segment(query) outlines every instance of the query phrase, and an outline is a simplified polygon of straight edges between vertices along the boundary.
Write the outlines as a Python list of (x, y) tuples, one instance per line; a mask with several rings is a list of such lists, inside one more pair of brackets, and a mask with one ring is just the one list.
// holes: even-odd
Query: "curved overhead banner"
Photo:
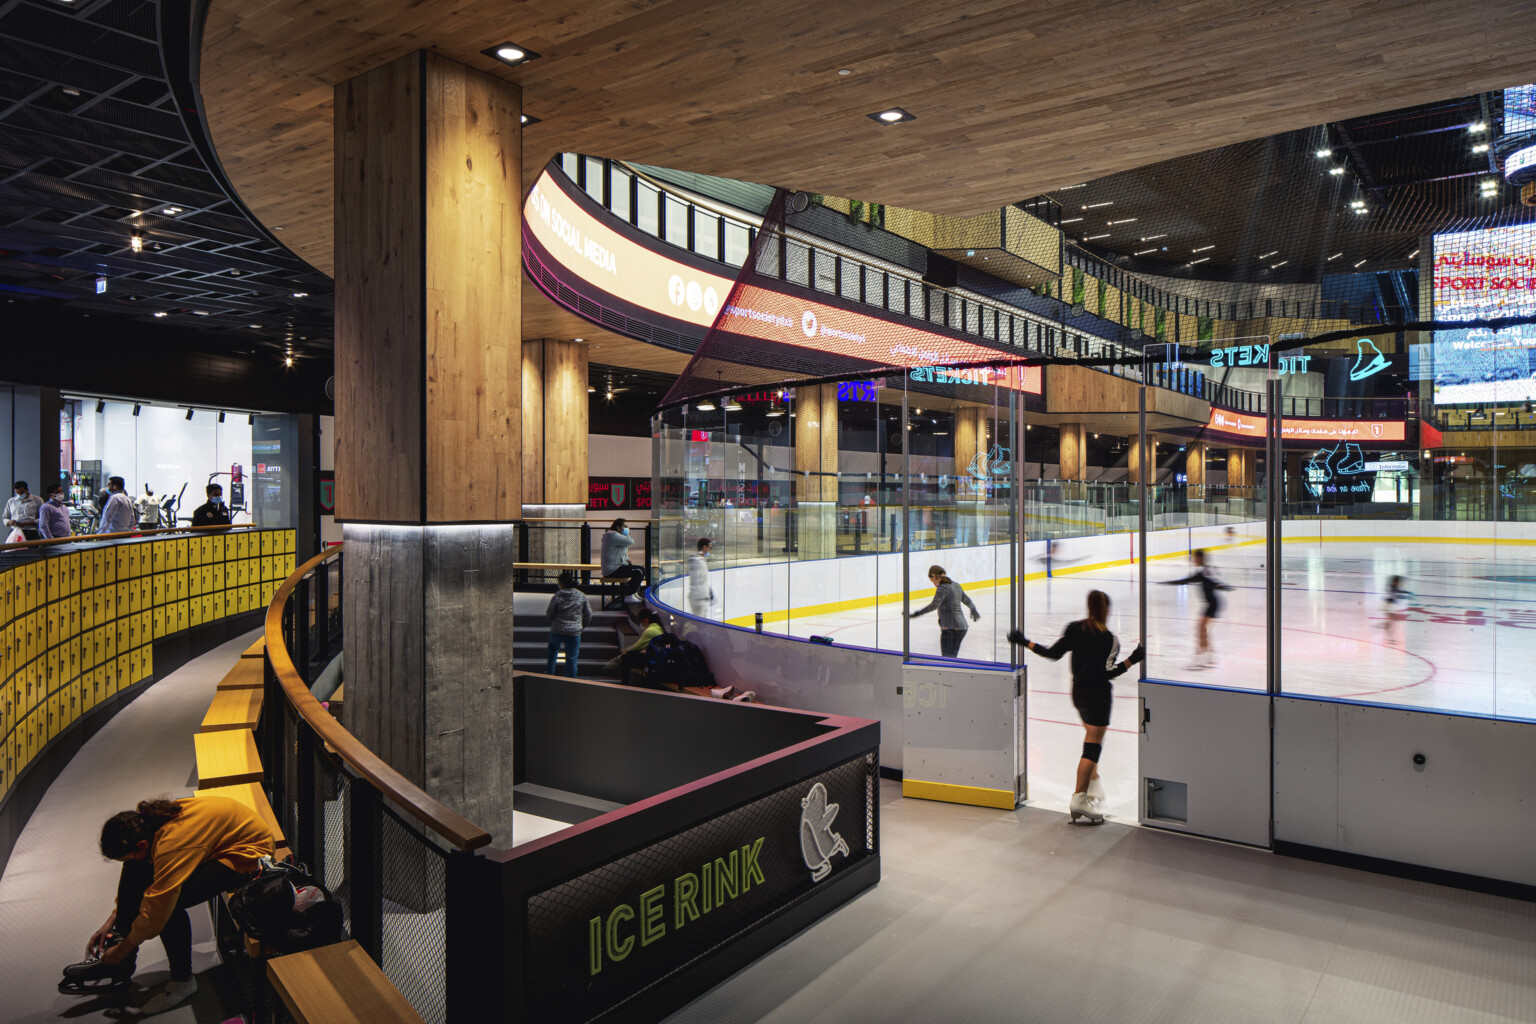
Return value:
[[(1336, 420), (1301, 418), (1282, 418), (1281, 433), (1283, 441), (1351, 441), (1365, 443), (1379, 443), (1402, 442), (1406, 440), (1406, 423), (1401, 420)], [(1267, 421), (1265, 416), (1238, 413), (1213, 407), (1206, 430), (1252, 438), (1260, 442), (1266, 435)]]
[[(777, 290), (748, 284), (728, 306), (735, 280), (705, 268), (708, 262), (660, 242), (607, 215), (590, 211), (587, 198), (571, 193), (564, 178), (545, 169), (530, 192), (522, 216), (525, 254), (543, 264), (555, 263), (567, 285), (580, 285), (577, 296), (556, 295), (538, 272), (530, 274), (535, 284), (553, 300), (601, 326), (623, 331), (597, 310), (584, 309), (581, 300), (697, 341), (720, 318), (718, 328), (760, 345), (759, 355), (771, 353), (777, 345), (793, 350), (836, 353), (878, 366), (943, 367), (1012, 357), (1009, 352), (803, 296), (788, 288)], [(987, 382), (1037, 395), (1042, 393), (1041, 367), (1004, 366), (989, 375)]]

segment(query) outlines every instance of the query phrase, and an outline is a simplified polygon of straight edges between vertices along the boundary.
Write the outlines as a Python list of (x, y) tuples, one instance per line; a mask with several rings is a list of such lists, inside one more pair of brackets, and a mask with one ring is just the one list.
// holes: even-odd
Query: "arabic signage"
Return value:
[[(1455, 321), (1536, 314), (1536, 224), (1434, 235), (1433, 319)], [(1495, 332), (1484, 328), (1435, 332), (1433, 347), (1434, 399), (1436, 404), (1536, 400), (1536, 387), (1531, 358), (1536, 348), (1536, 327), (1521, 325)]]
[(589, 477), (588, 511), (631, 510), (647, 510), (651, 509), (651, 479), (647, 478)]
[[(1283, 440), (1312, 441), (1400, 442), (1406, 440), (1406, 423), (1400, 420), (1336, 420), (1293, 418), (1283, 418), (1281, 422), (1281, 436)], [(1206, 429), (1212, 431), (1262, 440), (1267, 434), (1267, 417), (1213, 408)]]
[[(803, 297), (748, 284), (730, 304), (734, 281), (648, 247), (624, 235), (585, 209), (547, 169), (532, 189), (524, 207), (523, 234), (574, 277), (636, 309), (680, 321), (701, 331), (713, 326), (754, 341), (774, 343), (795, 349), (844, 355), (874, 365), (911, 367), (973, 363), (1003, 357), (999, 350), (910, 325), (863, 314)], [(991, 383), (1033, 394), (1042, 394), (1042, 368), (1007, 367)]]
[(524, 990), (528, 997), (528, 1019), (553, 1023), (595, 1020), (632, 995), (746, 933), (833, 878), (871, 856), (875, 788), (868, 783), (873, 767), (861, 756), (584, 873), (527, 899)]

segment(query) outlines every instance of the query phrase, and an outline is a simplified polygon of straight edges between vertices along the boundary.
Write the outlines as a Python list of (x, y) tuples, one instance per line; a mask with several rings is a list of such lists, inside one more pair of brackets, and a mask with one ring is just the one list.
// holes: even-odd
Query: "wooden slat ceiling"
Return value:
[[(298, 0), (212, 0), (204, 42), (200, 84), (214, 144), (238, 192), (265, 224), (285, 227), (284, 241), (321, 271), (331, 271), (331, 109), (333, 85), (421, 47), (525, 85), (524, 111), (543, 120), (525, 131), (525, 183), (556, 151), (571, 150), (965, 216), (1106, 174), (1269, 134), (1536, 79), (1536, 22), (1526, 4), (1468, 4), (1461, 0), (1309, 0), (1121, 0), (1101, 3), (893, 0), (862, 3), (786, 0), (769, 3), (630, 0), (560, 0), (523, 4), (478, 0), (387, 0), (317, 5)], [(543, 55), (513, 70), (479, 52), (509, 40)], [(895, 104), (907, 108), (918, 120), (888, 128), (865, 116)]]

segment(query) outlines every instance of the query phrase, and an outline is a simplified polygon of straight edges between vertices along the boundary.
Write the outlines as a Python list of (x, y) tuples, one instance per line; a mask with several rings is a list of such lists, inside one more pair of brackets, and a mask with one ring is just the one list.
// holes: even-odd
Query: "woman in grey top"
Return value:
[(932, 565), (927, 576), (936, 588), (934, 599), (926, 606), (910, 613), (910, 617), (916, 617), (937, 609), (940, 632), (940, 645), (942, 657), (956, 658), (968, 628), (961, 605), (969, 608), (972, 621), (979, 621), (980, 613), (958, 583), (949, 578), (942, 566)]
[(563, 570), (558, 577), (559, 588), (552, 597), (546, 609), (546, 617), (550, 624), (551, 631), (547, 647), (546, 674), (556, 675), (556, 657), (561, 648), (565, 650), (565, 676), (576, 677), (582, 630), (591, 620), (593, 614), (587, 598), (576, 586), (575, 573)]
[(628, 552), (634, 540), (629, 534), (625, 519), (621, 517), (614, 520), (610, 528), (601, 535), (600, 563), (603, 577), (607, 579), (617, 577), (626, 580), (620, 586), (620, 596), (628, 600), (637, 593), (645, 578), (644, 569), (629, 563)]

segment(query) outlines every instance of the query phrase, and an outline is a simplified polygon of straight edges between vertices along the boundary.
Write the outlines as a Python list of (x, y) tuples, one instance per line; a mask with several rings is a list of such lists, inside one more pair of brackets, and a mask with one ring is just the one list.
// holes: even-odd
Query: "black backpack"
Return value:
[(649, 656), (645, 664), (647, 681), (654, 684), (665, 684), (677, 686), (713, 686), (715, 681), (701, 650), (696, 644), (669, 633), (664, 633), (652, 639), (646, 649)]
[[(258, 875), (227, 897), (230, 914), (243, 933), (282, 954), (296, 953), (342, 941), (343, 909), (330, 892), (300, 865), (263, 858)], [(321, 898), (300, 910), (295, 907), (298, 891), (309, 887), (318, 888)]]

